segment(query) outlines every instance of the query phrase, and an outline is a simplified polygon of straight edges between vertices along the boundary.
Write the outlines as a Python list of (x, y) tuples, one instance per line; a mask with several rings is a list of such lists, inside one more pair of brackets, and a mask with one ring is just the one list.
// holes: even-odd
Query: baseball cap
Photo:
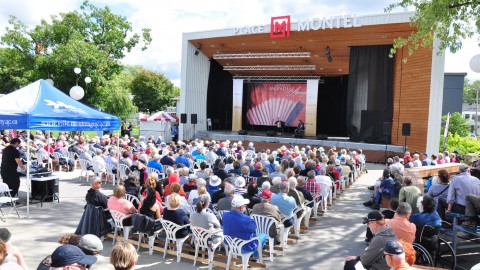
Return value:
[(245, 178), (240, 176), (241, 177), (237, 177), (235, 180), (235, 186), (238, 187), (242, 188), (243, 187), (246, 185), (246, 181)]
[(403, 246), (397, 241), (391, 240), (386, 242), (383, 248), (383, 252), (386, 253), (394, 255), (404, 254), (404, 250)]
[(367, 217), (365, 217), (364, 216), (363, 221), (364, 219), (363, 224), (366, 224), (371, 221), (376, 221), (383, 220), (384, 218), (384, 216), (378, 211), (370, 211), (372, 212), (368, 213)]
[(169, 184), (178, 183), (180, 182), (179, 176), (175, 173), (174, 173), (170, 175), (169, 178)]
[(218, 176), (214, 175), (210, 177), (209, 181), (209, 185), (215, 187), (220, 185), (221, 181), (221, 180)]
[(103, 249), (103, 244), (101, 240), (95, 235), (91, 234), (85, 234), (81, 239), (79, 245), (79, 246), (85, 254), (90, 255), (94, 255), (100, 253)]
[(233, 197), (231, 204), (234, 207), (240, 207), (244, 205), (246, 205), (250, 203), (250, 200), (248, 199), (246, 199), (239, 195), (234, 195), (234, 199)]
[(93, 265), (97, 260), (96, 256), (87, 255), (78, 247), (71, 245), (66, 244), (58, 247), (52, 254), (51, 257), (52, 262), (50, 267), (62, 267), (77, 263), (85, 265)]
[(422, 152), (422, 155), (428, 157), (428, 154), (424, 152), (423, 154)]
[(10, 231), (6, 228), (0, 228), (0, 239), (4, 241), (4, 242), (8, 242), (10, 240), (11, 236), (11, 235)]
[(263, 199), (271, 199), (272, 197), (272, 192), (270, 190), (266, 189), (264, 190), (263, 190), (260, 196)]

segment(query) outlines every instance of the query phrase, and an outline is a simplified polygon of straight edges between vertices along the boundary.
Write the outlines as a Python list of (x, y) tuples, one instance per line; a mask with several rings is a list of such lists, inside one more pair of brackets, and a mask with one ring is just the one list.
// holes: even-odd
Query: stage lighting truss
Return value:
[(288, 53), (252, 53), (230, 54), (215, 54), (213, 55), (213, 59), (264, 59), (285, 58), (303, 58), (307, 57), (307, 58), (311, 57), (311, 53), (309, 52), (292, 52)]
[(293, 82), (305, 82), (308, 80), (319, 80), (320, 83), (323, 83), (323, 78), (322, 80), (320, 76), (233, 76), (233, 79), (242, 79), (247, 82), (277, 82), (288, 83)]
[(317, 66), (313, 65), (255, 65), (253, 66), (224, 66), (223, 69), (227, 71), (230, 70), (244, 70), (242, 71), (249, 70), (315, 70)]

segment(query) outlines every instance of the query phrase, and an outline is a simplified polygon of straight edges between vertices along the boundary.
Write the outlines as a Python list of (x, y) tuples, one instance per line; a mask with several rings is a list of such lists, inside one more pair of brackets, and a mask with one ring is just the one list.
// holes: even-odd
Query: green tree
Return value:
[(412, 25), (418, 28), (418, 31), (414, 31), (406, 38), (399, 37), (395, 39), (394, 45), (391, 51), (391, 55), (395, 54), (397, 49), (407, 46), (410, 55), (420, 47), (428, 47), (432, 46), (435, 35), (440, 41), (439, 48), (441, 51), (448, 49), (453, 53), (462, 48), (462, 40), (479, 33), (480, 25), (480, 1), (436, 0), (401, 0), (396, 3), (389, 5), (384, 11), (389, 12), (398, 7), (406, 8), (414, 6), (416, 13), (411, 19)]
[[(465, 137), (470, 137), (470, 126), (468, 120), (463, 118), (460, 112), (455, 112), (450, 115), (448, 133), (451, 134), (457, 134), (458, 136)], [(447, 118), (447, 114), (442, 117), (442, 120), (441, 137), (443, 137), (444, 131), (445, 126)]]
[[(462, 156), (469, 153), (479, 153), (480, 151), (480, 143), (479, 139), (475, 138), (467, 137), (463, 137), (457, 134), (453, 134), (449, 133), (448, 136), (446, 146), (446, 150), (450, 152), (457, 150), (460, 155)], [(443, 151), (443, 135), (441, 138), (440, 147), (440, 151)]]
[[(464, 87), (463, 98), (463, 102), (466, 103), (470, 104), (474, 104), (476, 103), (476, 99), (477, 91), (480, 91), (480, 84), (480, 80), (476, 80), (473, 82), (471, 84), (468, 78), (465, 78)], [(480, 99), (480, 92), (479, 93), (479, 101)]]
[(133, 103), (138, 107), (139, 111), (149, 113), (164, 110), (168, 106), (173, 104), (172, 98), (173, 98), (179, 95), (179, 88), (175, 87), (171, 81), (163, 75), (146, 70), (142, 70), (133, 80), (131, 86), (133, 96)]
[[(108, 103), (97, 99), (108, 97), (102, 92), (109, 88), (102, 88), (115, 74), (119, 74), (123, 68), (118, 61), (141, 42), (143, 50), (151, 43), (150, 29), (142, 29), (142, 33), (133, 33), (131, 23), (121, 16), (112, 13), (108, 7), (99, 8), (85, 1), (78, 10), (53, 16), (51, 24), (44, 20), (33, 29), (29, 29), (23, 22), (12, 16), (5, 34), (1, 38), (1, 42), (10, 48), (9, 59), (19, 59), (16, 63), (4, 63), (0, 61), (0, 70), (7, 68), (12, 75), (16, 70), (20, 79), (14, 80), (11, 76), (4, 79), (10, 81), (7, 85), (13, 88), (2, 87), (4, 91), (9, 92), (29, 82), (42, 78), (53, 78), (56, 87), (68, 94), (71, 87), (77, 84), (86, 89), (85, 97), (81, 101), (95, 107), (102, 103)], [(83, 69), (81, 74), (78, 78), (72, 71), (76, 67)], [(82, 77), (91, 76), (92, 82), (87, 86)], [(115, 98), (121, 95), (114, 95), (109, 98)], [(108, 106), (109, 110), (114, 107)]]

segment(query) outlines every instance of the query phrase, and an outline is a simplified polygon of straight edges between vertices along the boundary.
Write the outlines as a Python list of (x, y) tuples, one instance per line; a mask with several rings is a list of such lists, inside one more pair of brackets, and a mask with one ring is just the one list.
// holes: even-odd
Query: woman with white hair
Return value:
[(254, 147), (254, 143), (253, 142), (249, 142), (247, 150), (249, 150), (255, 152), (256, 151)]
[(274, 177), (272, 180), (272, 185), (270, 189), (273, 192), (271, 193), (275, 193), (278, 194), (279, 192), (279, 188), (281, 181), (282, 183), (281, 177)]

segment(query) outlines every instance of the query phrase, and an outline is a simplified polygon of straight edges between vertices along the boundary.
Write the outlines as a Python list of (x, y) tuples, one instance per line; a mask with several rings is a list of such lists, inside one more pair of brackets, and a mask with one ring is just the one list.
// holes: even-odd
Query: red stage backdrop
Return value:
[(305, 122), (306, 84), (280, 83), (252, 83), (247, 85), (247, 117), (250, 125), (259, 125), (274, 126), (278, 119), (284, 122), (286, 126), (297, 126), (299, 118), (300, 119)]

